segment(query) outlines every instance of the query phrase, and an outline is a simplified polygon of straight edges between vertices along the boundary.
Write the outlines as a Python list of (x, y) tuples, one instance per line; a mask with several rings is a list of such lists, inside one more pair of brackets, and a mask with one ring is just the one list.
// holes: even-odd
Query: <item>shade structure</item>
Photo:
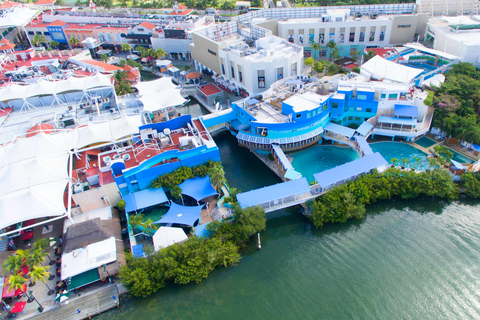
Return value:
[(449, 161), (451, 161), (455, 168), (459, 170), (463, 170), (466, 169), (462, 164), (452, 159)]
[(9, 86), (3, 87), (0, 91), (0, 101), (7, 101), (19, 99), (23, 99), (26, 95), (29, 86), (27, 85), (10, 84)]
[(356, 129), (356, 132), (360, 134), (361, 135), (365, 136), (373, 127), (373, 125), (365, 121)]
[(58, 294), (57, 295), (55, 299), (55, 302), (59, 302), (60, 303), (68, 299), (70, 294), (68, 291), (64, 290), (64, 291)]
[(81, 127), (77, 129), (78, 133), (78, 141), (76, 147), (81, 148), (95, 143), (104, 142), (108, 142), (112, 141), (112, 137), (109, 123), (106, 122), (95, 124), (89, 123), (85, 126)]
[(23, 221), (37, 218), (61, 216), (66, 213), (64, 201), (64, 195), (68, 181), (68, 163), (69, 153), (65, 146), (60, 145), (46, 133), (40, 133), (30, 138), (19, 138), (16, 142), (0, 148), (0, 229)]
[(417, 106), (403, 105), (395, 105), (394, 108), (394, 116), (399, 117), (417, 118), (418, 116), (418, 108)]
[(168, 202), (168, 199), (162, 187), (156, 188), (147, 189), (140, 191), (128, 194), (122, 197), (126, 203), (126, 209), (125, 207), (126, 212), (131, 212), (145, 208), (162, 203)]
[(2, 289), (2, 298), (12, 297), (20, 295), (26, 292), (27, 285), (25, 283), (21, 288), (17, 289), (10, 289), (10, 287), (7, 282), (7, 280), (6, 279)]
[(239, 194), (237, 194), (237, 199), (241, 207), (244, 208), (260, 205), (281, 199), (310, 192), (310, 187), (306, 178), (302, 176), (302, 178), (281, 183), (280, 183), (262, 188), (253, 190)]
[(329, 188), (337, 183), (345, 181), (353, 178), (362, 174), (367, 173), (374, 169), (380, 168), (389, 164), (383, 157), (380, 153), (377, 152), (361, 158), (330, 169), (324, 171), (313, 175), (321, 188)]
[(10, 313), (18, 313), (22, 312), (25, 307), (25, 306), (27, 302), (25, 301), (23, 302), (16, 302), (12, 308), (11, 307)]
[(55, 92), (56, 83), (52, 81), (42, 80), (41, 80), (36, 83), (32, 85), (28, 86), (28, 87), (25, 94), (27, 97), (31, 97), (45, 95), (53, 95)]
[(419, 84), (422, 86), (432, 87), (434, 86), (439, 87), (444, 83), (446, 78), (445, 77), (443, 74), (437, 74), (425, 80), (424, 80)]
[(324, 130), (327, 131), (334, 132), (332, 133), (339, 134), (345, 136), (349, 138), (353, 136), (355, 134), (355, 130), (350, 128), (346, 127), (336, 124), (330, 122), (325, 125)]
[(394, 62), (389, 61), (379, 56), (375, 56), (360, 67), (361, 71), (361, 75), (374, 78), (380, 80), (380, 79), (387, 80), (400, 83), (405, 83), (407, 84), (411, 82), (419, 75), (423, 72), (423, 70), (405, 66)]
[(143, 244), (139, 244), (132, 247), (132, 253), (135, 258), (139, 258), (144, 257)]
[(140, 115), (134, 115), (136, 116), (125, 117), (109, 122), (110, 126), (111, 134), (113, 140), (117, 140), (133, 134), (139, 134), (139, 128), (142, 124)]
[(152, 112), (169, 107), (182, 105), (188, 101), (187, 99), (183, 98), (180, 93), (181, 89), (170, 80), (172, 78), (164, 77), (156, 80), (145, 82), (141, 82), (135, 85), (139, 92), (140, 100), (144, 106), (144, 111)]
[(381, 123), (392, 124), (405, 125), (409, 125), (414, 126), (417, 124), (417, 120), (415, 119), (408, 119), (392, 117), (383, 116), (379, 116), (378, 118), (378, 122)]
[(365, 138), (362, 136), (355, 136), (354, 138), (358, 145), (362, 150), (364, 154), (365, 155), (369, 155), (374, 153), (370, 146), (367, 142)]
[(187, 79), (196, 79), (201, 77), (202, 75), (200, 73), (196, 72), (191, 72), (185, 75), (186, 80)]
[(57, 82), (56, 89), (56, 93), (58, 94), (71, 91), (81, 91), (84, 89), (85, 83), (85, 78), (75, 77), (69, 77), (68, 79), (61, 81)]
[(32, 127), (27, 130), (26, 138), (31, 137), (41, 132), (48, 134), (52, 133), (54, 131), (54, 127), (52, 124), (40, 123)]
[(181, 243), (189, 239), (182, 228), (168, 227), (160, 227), (155, 233), (152, 238), (154, 246), (155, 251), (165, 248), (176, 243)]
[(200, 219), (200, 213), (203, 207), (202, 205), (198, 206), (183, 206), (176, 204), (172, 201), (169, 211), (159, 220), (154, 223), (161, 224), (177, 224), (190, 226), (194, 226), (196, 221)]
[(68, 290), (71, 291), (84, 286), (95, 282), (100, 280), (98, 269), (94, 269), (90, 270), (70, 278), (70, 283), (68, 286)]
[(40, 10), (33, 10), (24, 6), (14, 6), (7, 12), (0, 17), (0, 28), (19, 27), (27, 25), (34, 17), (40, 13)]
[(191, 197), (197, 201), (199, 201), (210, 196), (217, 195), (218, 194), (213, 187), (210, 182), (209, 175), (203, 178), (197, 178), (185, 180), (182, 184), (178, 185), (182, 190), (182, 194), (186, 195)]

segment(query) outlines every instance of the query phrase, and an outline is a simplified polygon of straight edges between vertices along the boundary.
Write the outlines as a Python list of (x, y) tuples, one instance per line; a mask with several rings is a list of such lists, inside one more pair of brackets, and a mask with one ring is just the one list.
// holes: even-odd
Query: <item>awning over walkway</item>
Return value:
[(355, 131), (361, 135), (365, 136), (373, 127), (374, 126), (366, 121), (364, 121)]
[[(428, 48), (421, 45), (422, 44), (414, 43), (408, 43), (404, 45), (404, 47), (409, 48), (410, 48), (421, 51), (426, 53), (444, 58), (450, 60), (459, 60), (462, 58), (457, 56), (437, 50)], [(447, 18), (450, 19), (451, 17)], [(462, 18), (464, 18), (463, 15)]]
[(322, 189), (326, 188), (335, 184), (339, 182), (345, 181), (362, 174), (367, 173), (376, 168), (381, 167), (388, 164), (388, 163), (379, 152), (372, 154), (336, 167), (313, 175), (319, 184)]
[(355, 139), (359, 146), (362, 150), (365, 156), (373, 154), (373, 151), (370, 146), (367, 142), (363, 136), (355, 136)]
[(414, 126), (417, 124), (417, 120), (415, 119), (406, 119), (391, 117), (383, 116), (379, 116), (378, 118), (378, 122), (381, 123), (393, 124), (404, 125), (409, 125)]
[(218, 195), (218, 194), (213, 187), (210, 182), (209, 175), (203, 178), (198, 177), (194, 179), (190, 179), (186, 180), (178, 186), (182, 189), (182, 194), (186, 195), (191, 197), (197, 201), (199, 201), (213, 195)]
[(292, 170), (294, 169), (290, 162), (287, 158), (285, 154), (279, 145), (274, 144), (272, 147), (275, 153), (285, 169), (286, 170)]
[(267, 138), (259, 136), (252, 135), (240, 132), (236, 135), (237, 139), (247, 142), (261, 144), (266, 144), (266, 145), (275, 143), (279, 144), (283, 144), (294, 143), (307, 140), (307, 139), (315, 137), (323, 133), (324, 129), (320, 127), (307, 133), (296, 136), (281, 138)]
[(418, 108), (417, 106), (403, 105), (395, 105), (394, 110), (394, 116), (398, 117), (402, 117), (417, 118), (418, 116)]
[(276, 184), (259, 189), (257, 189), (242, 193), (237, 195), (237, 199), (241, 207), (244, 208), (260, 205), (268, 202), (278, 200), (284, 198), (303, 194), (311, 191), (307, 180), (304, 176), (303, 178), (298, 179)]
[(160, 227), (155, 233), (152, 238), (153, 238), (153, 242), (155, 251), (159, 251), (160, 249), (165, 248), (176, 243), (181, 243), (188, 240), (188, 238), (182, 228), (168, 227)]
[(169, 201), (162, 187), (158, 188), (151, 188), (129, 194), (122, 196), (126, 203), (126, 209), (125, 207), (126, 212), (131, 212), (159, 204), (164, 203)]
[(330, 122), (325, 125), (324, 130), (327, 131), (333, 132), (333, 133), (342, 135), (347, 137), (350, 138), (354, 135), (355, 131), (356, 130), (347, 127), (336, 124)]
[(169, 211), (159, 220), (153, 223), (162, 224), (178, 224), (190, 226), (194, 226), (195, 222), (200, 218), (200, 213), (204, 205), (196, 206), (183, 206), (176, 204), (172, 201)]

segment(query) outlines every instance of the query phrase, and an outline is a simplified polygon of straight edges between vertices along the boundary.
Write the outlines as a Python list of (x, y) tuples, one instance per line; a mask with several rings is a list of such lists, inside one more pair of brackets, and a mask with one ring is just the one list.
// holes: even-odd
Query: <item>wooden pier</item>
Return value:
[(78, 297), (68, 299), (69, 303), (66, 305), (64, 301), (60, 307), (54, 306), (44, 310), (42, 314), (28, 315), (20, 319), (43, 320), (63, 320), (67, 319), (75, 320), (88, 319), (88, 318), (118, 306), (119, 300), (119, 292), (116, 284), (113, 284), (82, 295)]

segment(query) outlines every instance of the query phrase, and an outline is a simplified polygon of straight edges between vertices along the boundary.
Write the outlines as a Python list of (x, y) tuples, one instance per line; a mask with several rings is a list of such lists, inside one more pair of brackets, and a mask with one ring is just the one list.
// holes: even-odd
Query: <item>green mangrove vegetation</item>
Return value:
[[(363, 218), (366, 211), (365, 206), (380, 200), (387, 200), (396, 197), (404, 199), (409, 199), (421, 196), (436, 197), (448, 200), (453, 200), (459, 197), (459, 186), (453, 182), (449, 173), (443, 169), (438, 169), (418, 173), (412, 170), (403, 170), (396, 168), (391, 168), (382, 173), (374, 172), (362, 176), (356, 180), (335, 187), (309, 204), (309, 208), (311, 212), (311, 218), (314, 224), (317, 228), (321, 228), (325, 223), (335, 223), (339, 222), (343, 223), (352, 218)], [(480, 191), (480, 183), (476, 180), (476, 182)]]

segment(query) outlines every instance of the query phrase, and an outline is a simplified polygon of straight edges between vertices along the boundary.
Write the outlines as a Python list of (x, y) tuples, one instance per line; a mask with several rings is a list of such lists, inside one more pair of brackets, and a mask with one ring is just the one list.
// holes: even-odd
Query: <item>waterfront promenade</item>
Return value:
[(45, 309), (42, 314), (32, 314), (17, 318), (19, 319), (42, 320), (76, 320), (85, 319), (118, 306), (119, 300), (119, 292), (116, 284), (112, 284), (92, 291), (70, 299), (62, 303), (60, 307), (54, 305)]

